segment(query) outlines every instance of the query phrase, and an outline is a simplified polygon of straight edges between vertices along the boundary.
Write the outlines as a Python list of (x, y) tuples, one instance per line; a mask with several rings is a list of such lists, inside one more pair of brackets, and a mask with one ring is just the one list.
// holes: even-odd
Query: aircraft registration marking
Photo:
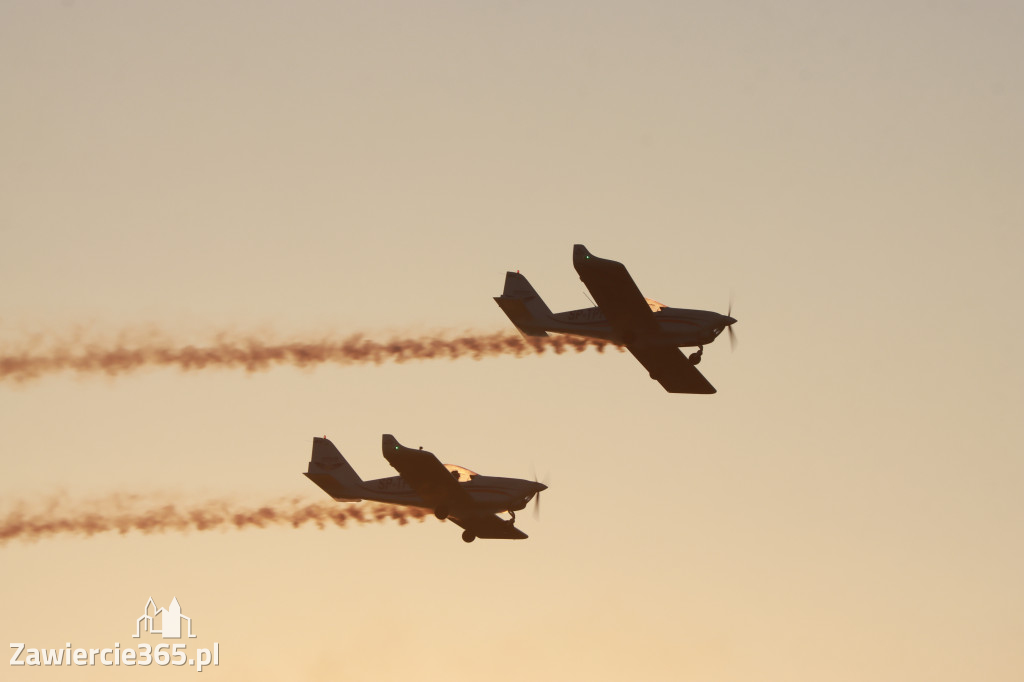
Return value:
[(584, 321), (593, 321), (603, 319), (604, 317), (597, 308), (589, 308), (591, 309), (586, 309), (570, 311), (565, 314), (569, 321), (575, 321), (579, 320)]
[(408, 486), (401, 478), (395, 477), (378, 480), (377, 483), (378, 488), (382, 490), (408, 490)]

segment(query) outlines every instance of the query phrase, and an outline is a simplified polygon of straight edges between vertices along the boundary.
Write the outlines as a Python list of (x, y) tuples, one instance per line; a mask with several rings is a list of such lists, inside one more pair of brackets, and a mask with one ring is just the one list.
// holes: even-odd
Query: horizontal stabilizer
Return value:
[(334, 499), (338, 501), (359, 501), (363, 498), (356, 497), (352, 497), (352, 491), (348, 489), (329, 473), (316, 473), (306, 472), (303, 474)]

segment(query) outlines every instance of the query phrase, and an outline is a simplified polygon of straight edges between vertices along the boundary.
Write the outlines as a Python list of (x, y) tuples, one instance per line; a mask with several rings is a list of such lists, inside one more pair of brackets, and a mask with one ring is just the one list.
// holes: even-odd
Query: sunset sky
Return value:
[[(461, 541), (458, 527), (432, 519), (406, 525), (58, 537), (0, 545), (0, 639), (39, 648), (136, 646), (131, 636), (148, 597), (165, 606), (176, 596), (199, 636), (189, 647), (220, 645), (220, 665), (201, 674), (224, 680), (684, 680), (696, 682), (1018, 681), (1024, 677), (1024, 267), (1024, 4), (1013, 2), (357, 2), (0, 0), (0, 356), (61, 346), (75, 350), (152, 337), (197, 346), (219, 338), (285, 341), (513, 330), (495, 302), (507, 270), (521, 270), (555, 311), (590, 305), (570, 259), (573, 243), (625, 264), (644, 294), (672, 306), (726, 312), (731, 297), (739, 343), (706, 346), (701, 368), (717, 395), (668, 395), (630, 355), (613, 352), (245, 371), (148, 369), (118, 376), (55, 373), (21, 383), (0, 377), (0, 512), (135, 493), (162, 505), (225, 498), (257, 505), (288, 497), (330, 502), (303, 474), (314, 435), (327, 435), (365, 479), (395, 474), (379, 452), (382, 432), (482, 474), (547, 479), (542, 518), (519, 514), (528, 541)], [(3, 680), (179, 679), (193, 674), (173, 668), (7, 668)]]

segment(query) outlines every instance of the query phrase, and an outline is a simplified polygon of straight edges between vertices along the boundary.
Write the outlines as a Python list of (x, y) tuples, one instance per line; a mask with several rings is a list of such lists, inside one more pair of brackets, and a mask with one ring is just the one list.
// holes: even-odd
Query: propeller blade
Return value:
[[(731, 323), (728, 327), (731, 351), (735, 350), (738, 340), (733, 329)], [(730, 291), (730, 293), (727, 316), (731, 318), (732, 317), (733, 297), (733, 291)]]
[[(534, 517), (539, 520), (540, 514), (540, 497), (541, 491), (537, 491), (534, 495)], [(534, 483), (541, 483), (538, 477), (535, 466), (531, 465), (533, 476)], [(546, 487), (548, 483), (549, 475), (546, 475), (543, 483)]]

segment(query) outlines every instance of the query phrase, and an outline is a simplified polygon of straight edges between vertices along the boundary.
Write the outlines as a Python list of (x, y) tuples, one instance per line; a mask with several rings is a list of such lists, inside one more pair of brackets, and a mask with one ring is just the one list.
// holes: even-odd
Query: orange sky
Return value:
[[(26, 384), (0, 383), (0, 504), (131, 492), (158, 500), (327, 498), (303, 476), (313, 435), (328, 435), (364, 478), (393, 474), (379, 453), (382, 432), (484, 474), (549, 478), (542, 520), (520, 515), (528, 541), (461, 543), (457, 527), (428, 518), (423, 524), (63, 538), (1, 545), (0, 631), (7, 640), (42, 647), (127, 645), (147, 597), (164, 606), (176, 595), (197, 629), (196, 646), (221, 645), (215, 678), (324, 680), (531, 679), (750, 681), (1021, 679), (1024, 600), (1021, 323), (1024, 157), (1024, 10), (1011, 3), (711, 4), (667, 3), (132, 3), (0, 3), (0, 350), (73, 335), (99, 340), (155, 331), (193, 344), (227, 332), (283, 341), (512, 328), (494, 303), (507, 269), (523, 271), (554, 311), (588, 305), (570, 259), (573, 242), (626, 264), (644, 294), (673, 306), (725, 311), (732, 291), (739, 347), (708, 346), (701, 369), (720, 392), (713, 396), (667, 395), (631, 357), (614, 352), (245, 372), (149, 370), (115, 378), (55, 374)], [(98, 668), (4, 670), (3, 679), (141, 679), (189, 672)]]

